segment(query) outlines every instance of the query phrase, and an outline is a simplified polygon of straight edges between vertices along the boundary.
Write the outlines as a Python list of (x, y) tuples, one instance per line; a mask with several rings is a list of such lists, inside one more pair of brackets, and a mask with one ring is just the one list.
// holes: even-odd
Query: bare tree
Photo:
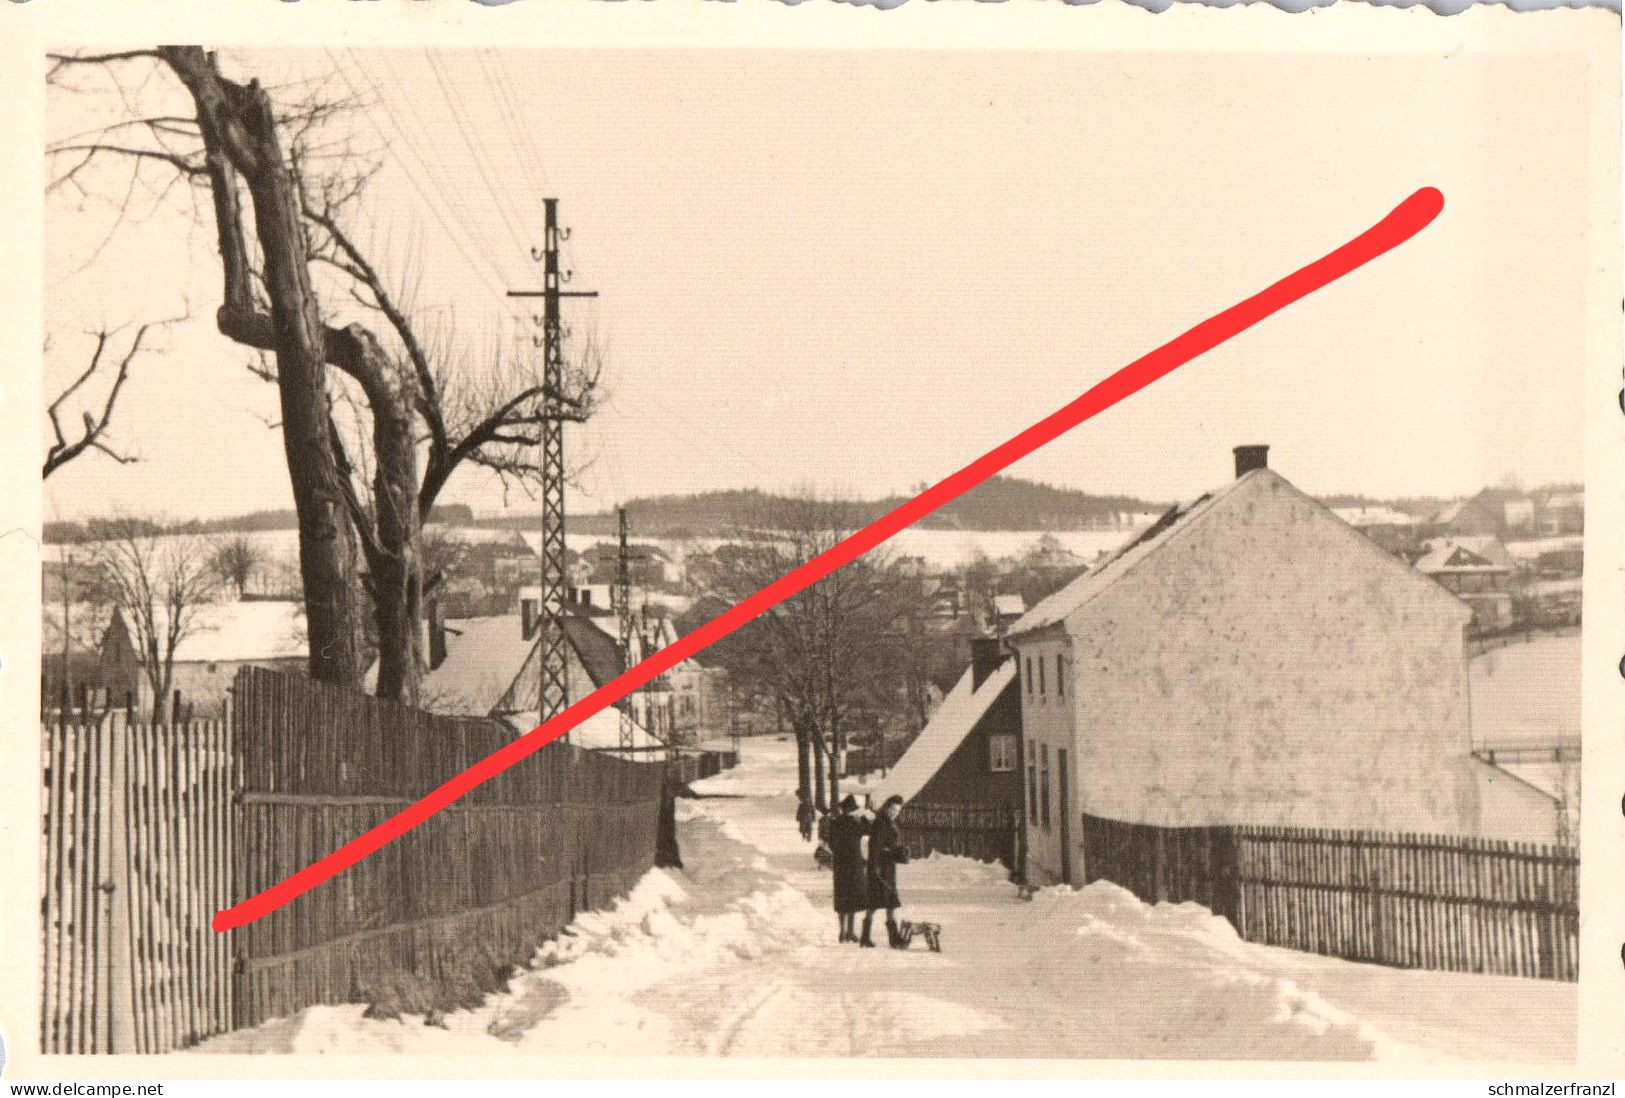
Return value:
[[(129, 376), (132, 364), (142, 351), (144, 341), (153, 323), (139, 325), (122, 354), (109, 348), (119, 337), (119, 331), (103, 328), (91, 334), (94, 342), (86, 367), (47, 405), (47, 413), (55, 438), (46, 451), (41, 478), (48, 478), (60, 468), (88, 451), (96, 450), (124, 465), (139, 459), (115, 449), (108, 432), (118, 399)], [(99, 403), (99, 412), (82, 409), (79, 429), (70, 436), (62, 421), (63, 407), (94, 379), (103, 379), (111, 373), (112, 379)], [(50, 347), (47, 342), (46, 352), (49, 357)]]
[[(423, 662), (419, 638), (423, 591), (420, 533), (423, 519), (456, 469), (470, 463), (526, 485), (543, 473), (526, 451), (547, 419), (581, 420), (590, 415), (599, 372), (595, 354), (562, 392), (497, 374), (494, 386), (458, 384), (470, 363), (449, 349), (435, 357), (375, 268), (341, 224), (341, 210), (357, 200), (370, 173), (351, 164), (318, 180), (309, 169), (312, 130), (343, 105), (313, 100), (280, 112), (257, 79), (241, 84), (222, 75), (216, 56), (197, 47), (163, 47), (98, 55), (53, 55), (52, 80), (83, 67), (158, 63), (177, 77), (190, 98), (190, 111), (123, 119), (97, 132), (59, 143), (50, 150), (53, 161), (67, 165), (51, 181), (52, 188), (76, 186), (87, 165), (104, 154), (132, 159), (137, 173), (154, 164), (210, 194), (223, 274), (223, 303), (215, 315), (218, 330), (241, 345), (271, 355), (263, 374), (278, 385), (286, 456), (299, 524), (301, 567), (311, 641), (311, 676), (355, 686), (360, 682), (360, 620), (351, 589), (357, 549), (365, 562), (364, 587), (373, 604), (378, 650), (377, 695), (414, 703)], [(363, 322), (337, 323), (338, 308), (320, 293), (314, 267), (336, 271), (347, 279), (348, 298), (386, 322), (383, 339)], [(348, 402), (365, 442), (348, 444), (334, 407)], [(328, 372), (330, 366), (360, 391), (365, 414)], [(251, 227), (241, 199), (245, 189), (252, 209)]]
[(245, 596), (251, 583), (263, 562), (264, 555), (259, 545), (251, 538), (241, 533), (216, 539), (212, 549), (210, 562), (220, 583), (231, 587), (240, 599)]
[(175, 653), (182, 642), (197, 630), (200, 607), (216, 598), (220, 584), (206, 544), (199, 539), (171, 537), (153, 532), (153, 524), (129, 516), (102, 523), (103, 539), (90, 546), (105, 592), (122, 618), (138, 653), (157, 708), (172, 690)]
[[(821, 809), (839, 800), (839, 762), (853, 723), (860, 714), (897, 712), (905, 705), (906, 653), (910, 608), (924, 589), (910, 582), (884, 553), (876, 552), (849, 564), (752, 622), (712, 650), (734, 683), (771, 699), (797, 735), (800, 787), (807, 800)], [(706, 608), (735, 603), (834, 545), (857, 527), (857, 509), (844, 501), (806, 500), (779, 501), (763, 511), (736, 540), (698, 570)]]

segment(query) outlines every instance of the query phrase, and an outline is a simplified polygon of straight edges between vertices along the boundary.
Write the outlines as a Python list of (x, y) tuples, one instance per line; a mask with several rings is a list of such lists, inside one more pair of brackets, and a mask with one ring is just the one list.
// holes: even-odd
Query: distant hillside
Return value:
[[(200, 534), (241, 533), (297, 529), (296, 515), (292, 509), (271, 509), (211, 520), (191, 520), (159, 524), (148, 522), (142, 525), (151, 533)], [(48, 522), (43, 525), (42, 533), (43, 541), (50, 544), (71, 543), (97, 539), (104, 536), (105, 520), (90, 519), (82, 522)], [(471, 525), (474, 520), (472, 509), (466, 504), (438, 505), (432, 509), (432, 521)]]
[[(1124, 512), (1159, 511), (1162, 506), (1127, 496), (1100, 496), (1008, 477), (994, 477), (917, 525), (926, 528), (980, 530), (1067, 530), (1115, 528)], [(790, 498), (753, 489), (638, 498), (625, 504), (635, 529), (640, 536), (724, 536)], [(573, 531), (590, 534), (614, 534), (617, 525), (614, 514), (570, 515), (567, 522)], [(867, 521), (900, 505), (909, 497), (898, 495), (855, 504), (860, 520)], [(501, 529), (531, 529), (537, 520), (532, 516), (481, 519), (476, 525)]]

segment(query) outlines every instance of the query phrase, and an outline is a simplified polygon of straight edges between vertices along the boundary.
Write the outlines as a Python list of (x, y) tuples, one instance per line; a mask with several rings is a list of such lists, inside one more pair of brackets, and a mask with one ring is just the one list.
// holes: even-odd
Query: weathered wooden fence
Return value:
[(230, 1029), (232, 958), (228, 939), (209, 930), (211, 914), (232, 900), (230, 866), (232, 789), (230, 731), (223, 721), (174, 726), (135, 723), (121, 709), (96, 713), (65, 714), (43, 728), (43, 986), (41, 1048), (48, 1053), (164, 1052)]
[[(557, 742), (528, 757), (331, 882), (236, 932), (240, 971), (236, 989), (236, 1023), (247, 1026), (321, 1002), (389, 1001), (417, 1011), (464, 1005), (491, 989), (582, 910), (603, 905), (623, 892), (654, 863), (663, 766), (625, 761)], [(246, 896), (269, 887), (511, 741), (514, 734), (499, 722), (436, 716), (262, 668), (245, 668), (234, 685), (233, 710), (240, 755), (241, 808), (236, 855), (237, 889)]]
[(686, 784), (716, 775), (737, 765), (738, 755), (733, 751), (683, 749), (674, 754), (671, 763), (675, 776), (681, 783)]
[(879, 743), (849, 748), (844, 754), (844, 776), (855, 777), (882, 770), (890, 770), (912, 745), (912, 738), (907, 740), (898, 737)]
[(965, 804), (910, 802), (904, 807), (898, 822), (912, 857), (923, 857), (932, 852), (969, 857), (984, 861), (998, 861), (1014, 869), (1019, 863), (1022, 820), (1020, 806), (992, 806)]
[(1385, 965), (1575, 981), (1578, 977), (1578, 856), (1566, 848), (1451, 836), (1258, 827), (1162, 828), (1108, 820), (1083, 816), (1085, 879), (1113, 881), (1148, 901), (1197, 902), (1228, 918), (1246, 940)]
[(513, 739), (512, 731), (496, 722), (429, 715), (285, 674), (250, 667), (235, 680), (231, 721), (144, 725), (121, 713), (73, 714), (43, 723), (43, 893), (44, 982), (41, 1047), (46, 1052), (162, 1052), (319, 1003), (363, 1001), (418, 1013), (470, 1004), (581, 911), (611, 902), (654, 863), (666, 766), (628, 762), (557, 743), (534, 754), (352, 869), (255, 923), (220, 936), (209, 928), (214, 912), (297, 871)]

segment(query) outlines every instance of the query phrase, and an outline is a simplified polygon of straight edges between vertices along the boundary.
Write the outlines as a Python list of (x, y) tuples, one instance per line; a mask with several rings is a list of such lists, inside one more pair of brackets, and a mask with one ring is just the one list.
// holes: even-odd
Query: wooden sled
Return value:
[(898, 928), (900, 948), (908, 948), (916, 934), (923, 936), (931, 952), (941, 952), (941, 924), (930, 922), (901, 921)]

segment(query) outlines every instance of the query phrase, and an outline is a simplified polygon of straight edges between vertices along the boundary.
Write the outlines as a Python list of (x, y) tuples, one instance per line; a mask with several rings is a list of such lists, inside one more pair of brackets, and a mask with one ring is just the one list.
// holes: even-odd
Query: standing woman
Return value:
[(902, 945), (893, 913), (900, 903), (896, 877), (896, 865), (908, 862), (908, 853), (896, 820), (903, 806), (903, 797), (894, 794), (885, 801), (870, 828), (867, 885), (868, 890), (867, 907), (860, 945), (872, 948), (871, 928), (875, 911), (884, 907), (889, 944), (894, 947)]
[(858, 813), (859, 806), (855, 796), (849, 795), (841, 802), (839, 814), (834, 817), (829, 827), (829, 844), (832, 856), (834, 908), (839, 918), (839, 942), (858, 941), (855, 925), (856, 913), (867, 910), (866, 871), (862, 848), (863, 837), (868, 833), (868, 824)]

